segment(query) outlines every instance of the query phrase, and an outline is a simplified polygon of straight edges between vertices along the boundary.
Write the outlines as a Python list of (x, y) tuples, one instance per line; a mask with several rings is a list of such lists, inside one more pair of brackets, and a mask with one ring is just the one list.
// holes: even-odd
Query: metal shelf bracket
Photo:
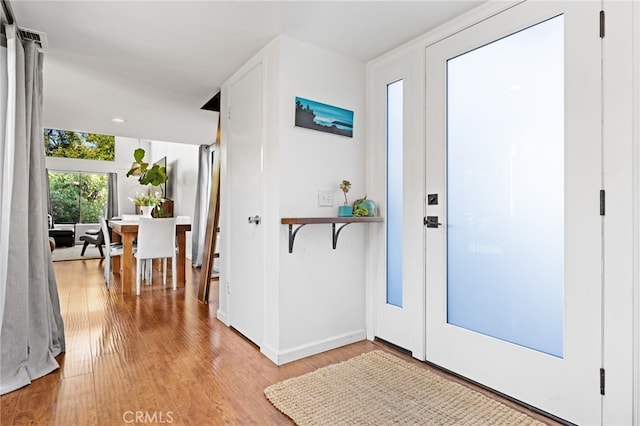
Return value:
[(289, 229), (289, 253), (293, 253), (293, 247), (296, 235), (300, 229), (306, 225), (307, 224), (301, 224), (297, 226), (295, 230), (292, 229), (294, 225), (290, 224), (288, 225)]

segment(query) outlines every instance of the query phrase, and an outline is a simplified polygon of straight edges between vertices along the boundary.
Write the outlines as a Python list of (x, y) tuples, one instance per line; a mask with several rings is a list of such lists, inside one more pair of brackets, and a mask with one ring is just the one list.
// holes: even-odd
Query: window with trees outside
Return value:
[(101, 173), (93, 173), (49, 171), (50, 200), (52, 213), (55, 223), (99, 223), (99, 216), (103, 215), (107, 200), (107, 194), (108, 188), (107, 183), (108, 175)]
[(44, 128), (45, 156), (55, 157), (115, 161), (115, 136), (92, 133)]
[[(107, 200), (108, 184), (108, 175), (103, 173), (53, 171), (49, 171), (49, 197), (51, 205), (51, 213), (55, 223), (99, 223), (99, 215), (103, 215)], [(45, 128), (44, 133), (45, 155), (51, 157), (57, 157), (92, 160), (115, 161), (115, 136), (92, 133)]]

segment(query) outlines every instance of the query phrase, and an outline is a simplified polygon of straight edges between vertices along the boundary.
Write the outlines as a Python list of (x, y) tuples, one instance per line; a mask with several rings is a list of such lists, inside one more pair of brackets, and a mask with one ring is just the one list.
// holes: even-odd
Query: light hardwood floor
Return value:
[[(291, 421), (272, 406), (263, 395), (263, 389), (272, 384), (375, 349), (386, 350), (424, 368), (429, 366), (376, 342), (364, 341), (277, 367), (262, 354), (254, 345), (216, 319), (218, 288), (214, 280), (209, 305), (200, 304), (196, 299), (199, 270), (187, 267), (187, 287), (176, 291), (162, 288), (159, 273), (152, 288), (145, 287), (141, 296), (120, 295), (118, 275), (111, 289), (106, 289), (102, 278), (101, 259), (54, 263), (65, 324), (67, 352), (57, 358), (62, 368), (23, 388), (0, 397), (0, 425), (116, 425), (120, 424), (259, 425), (291, 425)], [(528, 413), (550, 424), (557, 424), (537, 414)], [(526, 412), (511, 402), (494, 397), (506, 404)]]

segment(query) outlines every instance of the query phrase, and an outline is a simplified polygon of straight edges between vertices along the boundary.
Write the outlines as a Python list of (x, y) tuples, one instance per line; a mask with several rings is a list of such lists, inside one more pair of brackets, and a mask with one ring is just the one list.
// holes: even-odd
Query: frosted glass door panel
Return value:
[(387, 227), (387, 303), (395, 306), (402, 307), (403, 287), (402, 265), (403, 201), (403, 147), (404, 143), (403, 134), (403, 81), (399, 80), (387, 86), (387, 215), (386, 219)]
[(559, 16), (449, 60), (447, 67), (447, 323), (559, 357), (563, 356), (564, 258), (564, 61), (563, 16)]

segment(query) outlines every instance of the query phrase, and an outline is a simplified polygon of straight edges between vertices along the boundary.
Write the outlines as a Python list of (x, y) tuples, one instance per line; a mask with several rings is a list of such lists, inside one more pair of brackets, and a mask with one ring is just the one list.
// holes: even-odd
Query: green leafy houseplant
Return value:
[(134, 176), (138, 176), (138, 180), (141, 185), (146, 185), (159, 186), (167, 181), (168, 179), (165, 168), (155, 164), (150, 167), (149, 163), (143, 161), (145, 154), (145, 149), (139, 148), (134, 151), (134, 159), (135, 161), (131, 168), (126, 175), (127, 177)]
[(136, 193), (136, 195), (129, 200), (133, 201), (137, 206), (159, 206), (162, 198), (160, 193), (157, 192), (153, 194), (142, 194)]

